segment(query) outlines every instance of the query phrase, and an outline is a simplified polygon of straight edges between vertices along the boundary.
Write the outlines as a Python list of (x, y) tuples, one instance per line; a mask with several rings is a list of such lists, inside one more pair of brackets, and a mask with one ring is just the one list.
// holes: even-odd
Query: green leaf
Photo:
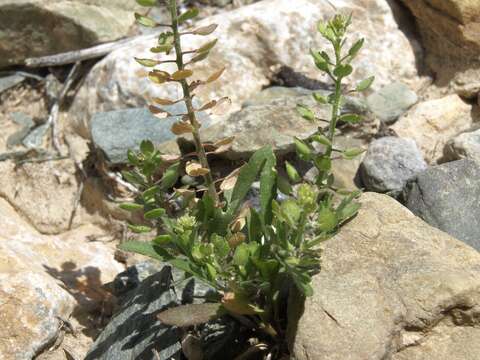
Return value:
[(339, 117), (339, 120), (345, 122), (353, 124), (356, 123), (360, 122), (362, 119), (358, 114), (344, 114)]
[(161, 190), (164, 191), (169, 189), (174, 186), (178, 179), (179, 175), (179, 173), (180, 163), (175, 163), (168, 167), (164, 174), (163, 175), (161, 181)]
[(328, 104), (328, 102), (327, 98), (319, 93), (313, 93), (313, 97), (318, 103), (323, 105), (324, 104)]
[(198, 17), (199, 12), (198, 8), (191, 8), (184, 13), (179, 16), (178, 19), (178, 24), (180, 24), (186, 21), (195, 18), (197, 15)]
[(156, 5), (157, 4), (157, 0), (136, 0), (137, 3), (142, 6), (147, 7), (152, 7)]
[(146, 16), (144, 16), (138, 13), (135, 13), (135, 16), (137, 23), (146, 27), (152, 27), (152, 28), (157, 26), (157, 22), (154, 20)]
[(319, 171), (326, 172), (330, 171), (332, 164), (331, 158), (327, 156), (320, 156), (319, 158), (315, 159), (315, 164)]
[(315, 121), (315, 115), (313, 111), (309, 108), (306, 106), (302, 104), (297, 104), (296, 110), (303, 118), (311, 122)]
[(333, 231), (336, 227), (338, 223), (338, 221), (335, 212), (334, 212), (329, 208), (324, 207), (319, 210), (318, 217), (318, 229), (323, 232), (329, 232)]
[(135, 153), (135, 152), (129, 149), (127, 152), (127, 157), (131, 165), (138, 166), (140, 163), (138, 156)]
[(153, 209), (148, 211), (144, 214), (144, 218), (147, 219), (157, 219), (164, 215), (165, 215), (166, 212), (165, 209), (161, 208), (156, 208), (158, 209)]
[(365, 39), (364, 40), (363, 38), (354, 43), (354, 44), (350, 49), (348, 53), (351, 58), (354, 58), (358, 53), (363, 46)]
[(160, 190), (158, 186), (156, 185), (155, 185), (146, 190), (142, 193), (142, 196), (145, 201), (147, 201), (153, 198), (159, 191)]
[(152, 229), (152, 228), (148, 226), (140, 225), (134, 225), (130, 224), (129, 223), (128, 228), (135, 233), (147, 233), (153, 230)]
[(260, 199), (261, 217), (264, 225), (271, 224), (272, 216), (272, 200), (276, 199), (277, 191), (277, 179), (276, 162), (276, 158), (274, 154), (272, 149), (270, 149), (270, 152), (266, 153), (266, 160), (264, 164), (263, 169), (260, 175)]
[(344, 150), (342, 154), (345, 159), (352, 159), (365, 152), (366, 151), (365, 149), (357, 148), (350, 148), (345, 150)]
[(223, 237), (216, 235), (214, 235), (212, 241), (214, 248), (216, 256), (220, 259), (224, 259), (229, 253), (230, 251), (230, 247), (227, 241)]
[[(152, 243), (139, 241), (130, 241), (122, 243), (117, 247), (121, 250), (135, 253), (150, 257), (162, 261), (166, 260), (162, 254), (162, 250), (154, 246)], [(165, 252), (165, 254), (168, 258), (169, 254)]]
[(296, 151), (299, 156), (303, 159), (307, 160), (311, 157), (312, 153), (312, 150), (309, 145), (308, 145), (297, 137), (295, 137), (294, 140)]
[(359, 203), (350, 202), (350, 203), (344, 206), (341, 210), (342, 211), (337, 211), (337, 216), (342, 222), (347, 220), (351, 218), (357, 214), (359, 209), (362, 207)]
[(343, 78), (349, 76), (353, 71), (353, 69), (351, 65), (347, 64), (343, 65), (338, 65), (334, 70), (334, 75), (340, 78)]
[(361, 92), (366, 90), (370, 88), (373, 83), (375, 79), (375, 76), (372, 76), (359, 82), (356, 88), (356, 91)]
[(199, 54), (193, 57), (190, 61), (190, 62), (195, 63), (195, 62), (199, 62), (206, 59), (208, 57), (209, 53), (209, 51), (207, 51), (205, 52), (199, 53)]
[(293, 190), (292, 186), (288, 180), (288, 179), (283, 176), (278, 175), (277, 178), (277, 186), (280, 191), (281, 192), (286, 195), (290, 195), (293, 191)]
[(167, 53), (167, 54), (173, 49), (173, 45), (169, 44), (165, 45), (159, 45), (155, 47), (153, 47), (149, 50), (153, 53)]
[(145, 155), (149, 155), (154, 152), (155, 149), (153, 143), (149, 140), (143, 140), (140, 145), (140, 149), (143, 154)]
[(324, 72), (329, 72), (329, 65), (327, 61), (325, 61), (325, 60), (320, 53), (312, 50), (310, 50), (310, 52), (314, 60), (314, 62), (318, 69)]
[(301, 181), (301, 177), (298, 172), (293, 165), (292, 165), (287, 161), (285, 162), (286, 170), (287, 174), (291, 182), (292, 181), (294, 183), (300, 182)]
[(235, 248), (235, 252), (233, 257), (233, 261), (235, 265), (240, 266), (245, 266), (249, 260), (250, 254), (247, 244), (243, 243)]
[(152, 240), (152, 243), (159, 246), (163, 246), (171, 242), (172, 241), (172, 237), (169, 235), (160, 235), (158, 236)]
[(134, 58), (136, 62), (143, 66), (148, 67), (153, 67), (159, 64), (159, 63), (157, 60), (141, 58)]
[(143, 205), (132, 203), (122, 203), (124, 204), (120, 204), (120, 209), (121, 209), (129, 211), (134, 211), (141, 210), (143, 209)]

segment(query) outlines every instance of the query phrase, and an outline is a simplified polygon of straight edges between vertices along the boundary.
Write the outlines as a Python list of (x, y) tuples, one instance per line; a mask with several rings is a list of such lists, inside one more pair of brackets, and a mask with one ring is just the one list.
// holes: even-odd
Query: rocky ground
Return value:
[[(344, 108), (364, 116), (362, 126), (341, 126), (337, 147), (362, 147), (368, 151), (357, 161), (338, 161), (333, 165), (339, 187), (365, 189), (360, 214), (325, 245), (322, 272), (314, 279), (315, 295), (304, 304), (289, 304), (289, 342), (293, 359), (479, 360), (480, 356), (480, 42), (480, 6), (476, 0), (268, 0), (185, 0), (183, 6), (199, 3), (203, 14), (198, 24), (217, 23), (219, 43), (207, 62), (196, 65), (195, 73), (200, 77), (226, 65), (226, 72), (219, 81), (199, 91), (198, 102), (227, 95), (233, 102), (222, 114), (202, 114), (204, 140), (213, 140), (236, 134), (233, 147), (214, 162), (216, 171), (223, 172), (242, 162), (264, 144), (271, 144), (279, 157), (295, 163), (307, 179), (313, 171), (294, 157), (293, 136), (306, 137), (317, 129), (295, 112), (296, 103), (311, 103), (318, 114), (328, 115), (329, 108), (312, 103), (311, 91), (329, 91), (328, 79), (320, 78), (308, 55), (309, 47), (324, 45), (314, 29), (317, 21), (332, 16), (334, 4), (340, 11), (353, 13), (354, 36), (368, 39), (351, 81), (375, 75), (374, 88), (363, 98), (348, 98)], [(154, 359), (154, 348), (165, 358), (180, 359), (181, 333), (158, 322), (152, 314), (169, 304), (204, 296), (207, 291), (200, 284), (168, 283), (173, 278), (169, 269), (114, 250), (118, 243), (132, 236), (124, 227), (131, 215), (118, 208), (118, 203), (132, 196), (118, 174), (126, 165), (126, 151), (147, 137), (167, 153), (177, 153), (191, 146), (189, 138), (177, 141), (169, 130), (172, 118), (160, 122), (145, 109), (151, 97), (172, 97), (179, 89), (149, 83), (133, 56), (142, 57), (151, 46), (156, 34), (142, 33), (134, 24), (133, 11), (138, 10), (134, 0), (94, 1), (7, 0), (0, 2), (0, 209), (0, 360)], [(25, 59), (76, 50), (134, 35), (137, 39), (102, 57), (60, 66), (25, 67)], [(208, 325), (203, 350), (206, 359), (220, 358), (238, 329), (229, 322)], [(197, 39), (186, 38), (185, 47), (198, 46)], [(152, 14), (160, 19), (166, 16), (160, 8)], [(50, 118), (59, 107), (58, 118)]]

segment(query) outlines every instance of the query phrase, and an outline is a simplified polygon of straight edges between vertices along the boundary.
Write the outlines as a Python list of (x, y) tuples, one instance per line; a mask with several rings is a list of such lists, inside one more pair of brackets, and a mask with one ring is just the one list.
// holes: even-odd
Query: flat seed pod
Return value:
[(154, 106), (152, 105), (150, 105), (149, 108), (150, 112), (155, 115), (162, 114), (166, 117), (171, 116), (172, 116), (172, 114), (165, 110)]
[(167, 99), (157, 98), (153, 98), (153, 101), (158, 104), (163, 106), (172, 105), (176, 103), (178, 101), (174, 101)]
[(141, 65), (147, 67), (153, 67), (159, 64), (159, 61), (151, 59), (135, 58), (136, 61)]
[(220, 77), (223, 73), (225, 71), (225, 67), (223, 67), (223, 68), (212, 74), (205, 82), (206, 83), (210, 83), (215, 81), (220, 78)]
[(200, 47), (200, 48), (195, 51), (198, 53), (209, 52), (216, 44), (218, 40), (219, 39), (215, 39), (211, 41), (206, 43)]
[(166, 72), (162, 71), (152, 71), (148, 73), (148, 78), (153, 82), (157, 84), (162, 84), (169, 80), (170, 76), (171, 75)]
[(180, 70), (176, 72), (171, 75), (171, 79), (176, 80), (176, 81), (183, 80), (193, 75), (193, 71), (188, 69), (183, 69), (185, 70)]
[(175, 135), (180, 135), (188, 133), (190, 133), (194, 130), (193, 129), (190, 123), (185, 122), (181, 121), (173, 124), (171, 130)]
[(186, 173), (190, 176), (196, 177), (201, 176), (203, 176), (209, 173), (209, 170), (205, 168), (203, 168), (201, 164), (194, 162), (188, 162), (185, 168)]
[(146, 27), (156, 27), (157, 25), (156, 21), (146, 16), (144, 16), (138, 13), (135, 13), (135, 16), (137, 23)]
[(199, 53), (199, 54), (193, 57), (190, 61), (192, 63), (199, 62), (207, 58), (209, 54), (209, 52), (207, 51), (205, 52)]
[(208, 35), (209, 35), (215, 31), (218, 26), (217, 24), (212, 24), (210, 25), (198, 28), (192, 31), (192, 34), (205, 36)]

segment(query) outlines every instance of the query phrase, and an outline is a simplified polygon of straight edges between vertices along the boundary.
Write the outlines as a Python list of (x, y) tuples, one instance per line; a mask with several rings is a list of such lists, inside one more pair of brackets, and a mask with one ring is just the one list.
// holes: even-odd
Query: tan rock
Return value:
[(403, 0), (417, 19), (417, 23), (423, 39), (423, 43), (427, 51), (427, 63), (435, 73), (438, 85), (447, 86), (463, 96), (474, 97), (480, 90), (480, 7), (477, 0)]
[(1, 307), (0, 316), (0, 359), (30, 359), (53, 344), (60, 331), (62, 319), (67, 320), (74, 313), (89, 312), (100, 308), (108, 299), (102, 284), (111, 280), (123, 267), (113, 259), (113, 250), (101, 242), (92, 240), (102, 235), (102, 231), (93, 226), (85, 226), (59, 236), (45, 236), (40, 234), (16, 214), (15, 210), (4, 200), (0, 198), (0, 303)]
[(472, 106), (466, 103), (457, 95), (450, 95), (439, 99), (431, 100), (419, 103), (397, 121), (392, 127), (398, 136), (413, 139), (423, 154), (425, 159), (429, 163), (434, 163), (442, 157), (445, 144), (452, 138), (461, 132), (468, 130), (479, 117), (472, 112)]
[[(224, 96), (231, 98), (232, 103), (225, 115), (230, 114), (240, 109), (241, 104), (269, 84), (273, 69), (276, 65), (283, 64), (312, 77), (318, 77), (319, 73), (308, 54), (311, 46), (325, 47), (316, 29), (316, 22), (333, 16), (334, 10), (326, 1), (306, 0), (295, 0), (295, 7), (290, 0), (265, 0), (230, 12), (205, 19), (197, 25), (215, 23), (220, 24), (215, 34), (219, 40), (208, 61), (196, 64), (193, 68), (195, 72), (194, 78), (205, 78), (224, 65), (227, 70), (219, 81), (199, 90), (198, 98), (203, 101)], [(179, 98), (178, 85), (158, 86), (137, 75), (144, 70), (132, 58), (152, 56), (149, 50), (155, 42), (155, 37), (147, 37), (133, 46), (113, 52), (92, 69), (78, 95), (71, 112), (76, 118), (76, 129), (84, 136), (88, 137), (88, 121), (95, 112), (131, 107), (144, 106), (154, 96)], [(414, 48), (406, 37), (399, 29), (389, 5), (383, 0), (356, 0), (338, 3), (339, 11), (353, 12), (355, 35), (352, 40), (363, 36), (367, 39), (363, 53), (356, 64), (357, 68), (351, 81), (357, 81), (371, 75), (376, 75), (375, 89), (399, 79), (409, 84), (415, 83), (418, 79), (415, 63), (415, 53), (419, 48)], [(184, 49), (193, 49), (205, 42), (204, 38), (186, 36), (182, 41)]]
[[(389, 196), (366, 192), (362, 197), (362, 208), (358, 216), (343, 228), (338, 235), (324, 244), (322, 271), (313, 279), (314, 295), (306, 300), (303, 314), (291, 339), (292, 356), (297, 360), (329, 360), (432, 359), (471, 360), (480, 358), (480, 347), (475, 339), (479, 336), (480, 314), (480, 254), (475, 250), (444, 233), (426, 224)], [(291, 309), (291, 319), (300, 314)]]

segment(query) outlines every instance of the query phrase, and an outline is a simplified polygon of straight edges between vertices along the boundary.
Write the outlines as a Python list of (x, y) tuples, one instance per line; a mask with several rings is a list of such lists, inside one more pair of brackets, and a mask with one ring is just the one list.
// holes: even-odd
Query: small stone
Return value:
[(46, 134), (49, 129), (50, 128), (48, 124), (42, 124), (33, 129), (29, 134), (25, 136), (22, 142), (25, 147), (30, 148), (40, 148), (43, 143)]
[(25, 77), (21, 75), (15, 74), (11, 75), (9, 75), (1, 77), (0, 78), (0, 93), (4, 92), (4, 91), (9, 89), (22, 82), (25, 80)]
[(413, 140), (394, 137), (383, 137), (372, 142), (360, 167), (360, 174), (363, 184), (367, 190), (398, 195), (405, 185), (407, 181), (413, 177), (418, 173), (426, 169), (427, 165), (421, 153)]
[(388, 85), (379, 90), (379, 91), (372, 94), (367, 98), (367, 102), (370, 109), (382, 122), (388, 125), (394, 122), (419, 100), (417, 96), (409, 87), (402, 83), (397, 82)]
[(468, 132), (463, 133), (451, 140), (447, 143), (444, 149), (444, 159), (441, 160), (449, 161), (456, 160), (465, 158), (474, 160), (480, 162), (480, 128), (479, 130)]
[(431, 225), (440, 229), (475, 248), (480, 251), (480, 164), (471, 160), (464, 159), (432, 167), (420, 173), (408, 183), (404, 191), (405, 204), (411, 211)]

